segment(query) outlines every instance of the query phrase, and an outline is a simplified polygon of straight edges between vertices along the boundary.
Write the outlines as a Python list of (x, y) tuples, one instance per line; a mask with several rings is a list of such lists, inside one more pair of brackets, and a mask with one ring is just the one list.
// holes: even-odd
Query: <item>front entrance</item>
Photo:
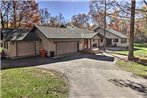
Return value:
[(112, 39), (106, 39), (106, 46), (112, 46)]
[(88, 49), (88, 39), (84, 39), (84, 48), (87, 49)]

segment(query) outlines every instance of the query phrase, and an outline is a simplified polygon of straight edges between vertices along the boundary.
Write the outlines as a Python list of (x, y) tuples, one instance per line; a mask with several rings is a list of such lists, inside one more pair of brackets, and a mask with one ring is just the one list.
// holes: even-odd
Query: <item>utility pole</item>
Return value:
[(106, 7), (107, 9), (106, 5), (107, 1), (105, 0), (105, 4), (104, 2), (105, 6), (104, 15), (104, 51), (106, 51), (106, 11), (107, 11)]

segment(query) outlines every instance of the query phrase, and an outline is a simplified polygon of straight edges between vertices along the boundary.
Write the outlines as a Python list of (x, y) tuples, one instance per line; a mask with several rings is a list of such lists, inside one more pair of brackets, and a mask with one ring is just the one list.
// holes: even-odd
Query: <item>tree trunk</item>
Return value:
[(106, 0), (105, 0), (105, 4), (104, 17), (104, 51), (106, 51), (106, 2), (107, 4)]
[(131, 0), (132, 4), (131, 5), (131, 17), (130, 28), (129, 41), (129, 49), (128, 60), (129, 60), (133, 61), (134, 57), (133, 50), (134, 44), (133, 46), (134, 42), (134, 29), (135, 15), (135, 10), (136, 0)]
[(17, 1), (13, 0), (13, 13), (14, 15), (13, 20), (14, 22), (13, 23), (15, 29), (17, 27), (16, 18), (16, 2)]

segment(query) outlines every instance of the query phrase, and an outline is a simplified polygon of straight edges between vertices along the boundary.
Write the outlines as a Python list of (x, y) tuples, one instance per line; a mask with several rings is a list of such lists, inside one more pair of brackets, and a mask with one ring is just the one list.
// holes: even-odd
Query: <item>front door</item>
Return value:
[(102, 40), (98, 39), (98, 47), (100, 47), (100, 41)]
[(88, 49), (88, 39), (84, 39), (84, 48)]
[(106, 46), (112, 46), (112, 39), (106, 39)]

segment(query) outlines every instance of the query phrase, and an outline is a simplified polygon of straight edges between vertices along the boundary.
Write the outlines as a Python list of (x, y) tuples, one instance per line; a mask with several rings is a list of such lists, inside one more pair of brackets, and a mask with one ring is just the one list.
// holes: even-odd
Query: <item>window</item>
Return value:
[(101, 38), (101, 42), (103, 42), (103, 38)]
[(93, 39), (93, 42), (95, 42), (95, 39)]
[(113, 42), (118, 42), (118, 40), (119, 39), (115, 38), (114, 37)]
[(121, 43), (127, 43), (127, 38), (122, 38), (121, 41)]

